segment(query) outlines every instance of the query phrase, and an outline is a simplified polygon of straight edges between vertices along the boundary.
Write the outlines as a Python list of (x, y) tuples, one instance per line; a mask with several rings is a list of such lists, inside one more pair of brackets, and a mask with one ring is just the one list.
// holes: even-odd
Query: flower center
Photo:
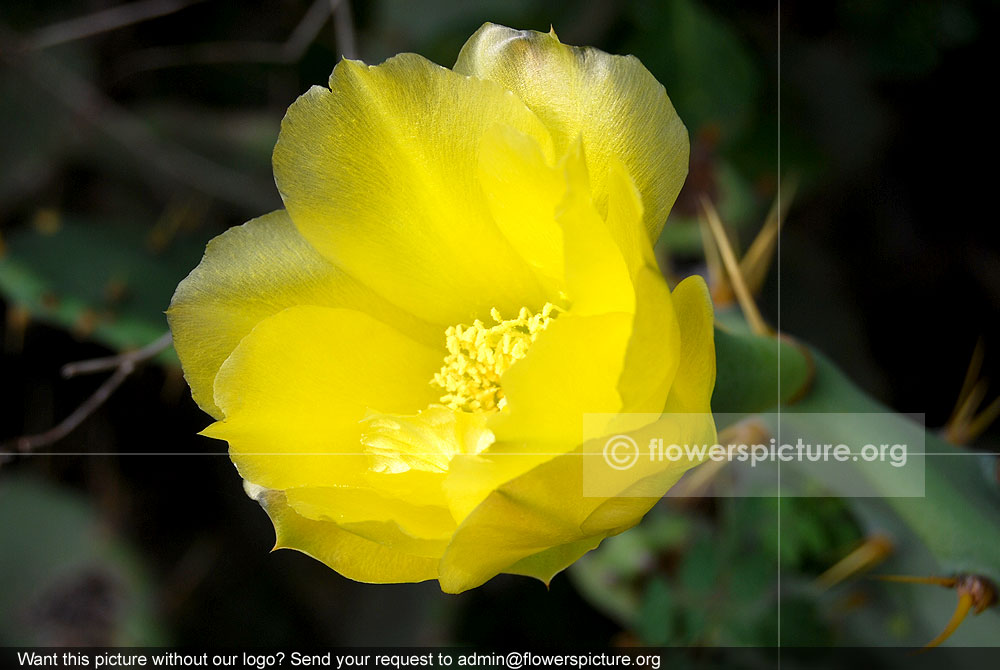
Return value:
[(488, 326), (477, 319), (471, 326), (461, 325), (451, 326), (446, 331), (446, 346), (448, 351), (441, 369), (430, 382), (445, 390), (439, 401), (450, 409), (472, 412), (483, 412), (502, 409), (506, 403), (500, 383), (501, 376), (517, 361), (525, 357), (530, 346), (553, 319), (559, 307), (547, 302), (537, 315), (523, 306), (515, 319), (504, 320), (496, 308), (490, 310), (495, 325)]
[(413, 416), (379, 414), (375, 413), (364, 419), (361, 440), (364, 451), (372, 457), (371, 468), (374, 472), (394, 474), (414, 470), (429, 472), (446, 472), (451, 459), (458, 453), (478, 454), (493, 443), (495, 437), (486, 427), (486, 416), (481, 414), (456, 413), (440, 406), (432, 406)]

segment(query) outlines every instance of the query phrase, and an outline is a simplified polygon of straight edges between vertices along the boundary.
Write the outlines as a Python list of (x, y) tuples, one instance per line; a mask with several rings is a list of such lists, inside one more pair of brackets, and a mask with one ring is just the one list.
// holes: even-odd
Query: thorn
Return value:
[(847, 579), (869, 569), (875, 565), (882, 562), (891, 552), (893, 548), (892, 542), (886, 535), (878, 534), (865, 539), (861, 544), (817, 578), (815, 584), (824, 590), (827, 590)]
[(970, 442), (975, 439), (993, 424), (1000, 415), (1000, 397), (997, 397), (983, 410), (975, 417), (970, 422), (966, 429), (965, 434), (966, 440)]
[(723, 266), (719, 251), (705, 217), (699, 217), (699, 222), (708, 276), (708, 282), (711, 288), (711, 296), (715, 304), (719, 306), (728, 306), (733, 302), (734, 296)]
[(968, 593), (964, 593), (959, 596), (958, 603), (950, 621), (938, 636), (924, 646), (923, 651), (933, 648), (938, 646), (946, 640), (955, 632), (966, 617), (971, 609), (973, 604), (973, 596)]
[(788, 185), (785, 190), (784, 198), (780, 200), (776, 197), (761, 229), (740, 261), (740, 267), (749, 289), (753, 294), (757, 294), (762, 287), (774, 257), (780, 231), (797, 188), (797, 178), (793, 177), (785, 181)]
[(968, 366), (965, 377), (952, 414), (948, 422), (949, 424), (955, 421), (962, 405), (964, 404), (966, 398), (971, 391), (981, 371), (985, 353), (985, 347), (983, 338), (981, 336), (977, 341)]
[(78, 337), (87, 338), (91, 336), (100, 323), (100, 318), (96, 311), (90, 308), (84, 308), (79, 313), (70, 326), (70, 331)]
[(731, 244), (716, 210), (708, 198), (702, 196), (701, 201), (704, 215), (717, 245), (730, 282), (740, 305), (741, 309), (753, 332), (757, 334), (772, 334), (771, 330), (764, 320), (747, 286)]
[(988, 383), (980, 377), (985, 351), (984, 342), (980, 337), (974, 350), (953, 412), (944, 429), (945, 439), (954, 444), (965, 445), (972, 441), (988, 429), (1000, 415), (1000, 397), (996, 398), (982, 410), (978, 411), (988, 392)]
[(883, 581), (930, 584), (956, 589), (958, 596), (958, 602), (950, 620), (940, 634), (923, 647), (922, 652), (940, 645), (952, 635), (966, 618), (970, 610), (977, 615), (997, 603), (997, 590), (991, 581), (982, 576), (965, 574), (952, 577), (939, 577), (933, 576), (925, 577), (894, 575), (875, 576)]
[(935, 576), (926, 577), (899, 575), (874, 575), (873, 578), (882, 581), (901, 583), (913, 583), (937, 585), (949, 588), (954, 588), (958, 580), (955, 578), (933, 577)]
[(6, 315), (6, 331), (4, 334), (4, 352), (15, 354), (20, 354), (23, 348), (26, 331), (31, 322), (31, 315), (28, 309), (22, 306), (14, 304), (10, 304), (7, 308)]
[[(709, 488), (731, 459), (705, 461), (700, 467), (692, 468), (666, 495), (671, 498), (697, 498), (705, 496), (708, 492)], [(756, 419), (749, 419), (730, 426), (720, 431), (718, 437), (719, 444), (726, 446), (730, 455), (737, 451), (737, 446), (764, 443), (772, 437), (765, 424)]]
[(124, 278), (118, 277), (113, 277), (105, 283), (103, 292), (106, 302), (113, 304), (121, 303), (127, 297), (129, 288), (128, 283)]
[(31, 222), (34, 229), (43, 236), (52, 236), (59, 232), (62, 225), (62, 220), (59, 211), (53, 208), (41, 208), (35, 214)]
[(983, 380), (978, 380), (972, 387), (965, 397), (958, 409), (953, 426), (959, 431), (957, 436), (964, 437), (964, 431), (962, 430), (973, 418), (977, 409), (985, 397), (988, 389), (987, 383)]

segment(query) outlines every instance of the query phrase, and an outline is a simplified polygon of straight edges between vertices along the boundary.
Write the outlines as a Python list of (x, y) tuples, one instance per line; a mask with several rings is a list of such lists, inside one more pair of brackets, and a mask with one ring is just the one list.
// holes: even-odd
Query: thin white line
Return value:
[[(54, 452), (32, 451), (30, 452), (3, 452), (0, 456), (22, 457), (33, 456), (148, 456), (229, 456), (230, 452)], [(484, 457), (519, 456), (578, 456), (603, 457), (602, 452), (575, 453), (575, 450), (566, 452), (484, 452), (477, 454)], [(372, 452), (241, 452), (245, 456), (369, 456)], [(907, 457), (961, 456), (974, 457), (995, 456), (1000, 458), (1000, 452), (972, 451), (968, 452), (908, 452)], [(849, 462), (836, 460), (818, 461), (807, 458), (799, 462), (810, 463), (822, 462), (832, 464)], [(678, 462), (683, 459), (656, 458), (654, 462)], [(865, 459), (866, 463), (887, 463), (891, 460), (878, 459), (870, 460)], [(864, 452), (847, 452), (846, 456), (862, 456)], [(783, 459), (773, 460), (779, 466)], [(745, 462), (733, 458), (732, 463)], [(703, 462), (715, 459), (706, 456)]]
[[(781, 161), (781, 0), (777, 0), (777, 149), (777, 198), (779, 213), (781, 210), (781, 182), (782, 178)], [(777, 473), (777, 487), (778, 493), (777, 516), (777, 623), (778, 670), (781, 668), (781, 539), (781, 463), (779, 459)], [(781, 229), (779, 225), (776, 243), (777, 283), (777, 304), (776, 327), (779, 337), (781, 332)], [(778, 444), (781, 444), (781, 345), (778, 339), (778, 378), (777, 385), (778, 391), (777, 422)]]

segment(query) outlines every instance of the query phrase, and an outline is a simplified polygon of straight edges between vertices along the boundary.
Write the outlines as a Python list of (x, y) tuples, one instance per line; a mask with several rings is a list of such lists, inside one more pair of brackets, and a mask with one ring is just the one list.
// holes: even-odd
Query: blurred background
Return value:
[[(450, 1), (146, 0), (124, 5), (105, 0), (3, 4), (0, 23), (0, 442), (48, 430), (80, 406), (110, 373), (62, 379), (63, 364), (145, 346), (165, 333), (164, 310), (178, 281), (197, 264), (209, 238), (281, 205), (271, 177), (270, 155), (285, 108), (312, 84), (323, 84), (341, 53), (373, 63), (410, 50), (450, 67), (465, 39), (484, 21), (557, 32), (564, 42), (637, 55), (665, 86), (693, 139), (691, 174), (657, 248), (665, 271), (705, 272), (697, 203), (703, 194), (714, 200), (738, 247), (751, 242), (782, 185), (798, 184), (781, 237), (780, 276), (772, 268), (759, 299), (767, 320), (824, 351), (860, 385), (896, 411), (922, 413), (934, 430), (949, 421), (974, 349), (981, 354), (982, 376), (995, 378), (1000, 360), (1000, 263), (992, 202), (998, 133), (989, 96), (1000, 12), (995, 2), (903, 0), (759, 3), (684, 0)], [(0, 644), (357, 645), (397, 644), (775, 646), (782, 645), (922, 645), (944, 627), (954, 607), (954, 594), (934, 587), (855, 580), (825, 592), (814, 579), (857, 546), (881, 511), (873, 503), (826, 498), (665, 500), (636, 530), (612, 539), (550, 584), (504, 576), (462, 596), (444, 596), (435, 584), (372, 587), (351, 582), (290, 550), (269, 554), (274, 536), (266, 516), (245, 494), (222, 445), (196, 435), (209, 421), (192, 400), (169, 350), (132, 375), (66, 438), (0, 464)], [(918, 545), (903, 542), (883, 567), (885, 572), (934, 571)], [(954, 639), (959, 645), (996, 644), (997, 618), (989, 613), (964, 625)], [(972, 446), (997, 452), (997, 431), (986, 430)], [(873, 657), (903, 659), (899, 650), (872, 651)]]

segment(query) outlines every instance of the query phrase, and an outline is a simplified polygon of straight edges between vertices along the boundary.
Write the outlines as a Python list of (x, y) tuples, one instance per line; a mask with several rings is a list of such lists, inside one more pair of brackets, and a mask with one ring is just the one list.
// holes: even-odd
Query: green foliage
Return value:
[[(784, 579), (802, 582), (816, 573), (816, 566), (835, 560), (860, 538), (857, 526), (844, 504), (832, 499), (728, 498), (716, 498), (710, 505), (707, 499), (658, 505), (636, 529), (610, 539), (571, 569), (573, 578), (586, 597), (634, 632), (646, 645), (771, 645), (776, 641), (775, 618), (779, 569)], [(804, 631), (812, 631), (802, 642), (816, 645), (827, 640), (826, 625), (814, 599), (798, 616)], [(783, 524), (780, 543), (775, 531), (779, 503), (783, 517), (794, 520), (790, 526)]]
[[(712, 177), (716, 183), (717, 193), (715, 204), (722, 220), (732, 229), (742, 231), (757, 225), (763, 214), (760, 200), (744, 177), (730, 164), (722, 159), (711, 165)], [(675, 209), (671, 214), (657, 243), (657, 250), (663, 257), (702, 257), (704, 248), (701, 227), (696, 217)]]
[(717, 359), (717, 380), (712, 400), (713, 412), (747, 414), (778, 407), (780, 394), (781, 400), (786, 402), (801, 392), (810, 379), (811, 365), (803, 351), (789, 342), (766, 336), (760, 336), (721, 327), (716, 327), (715, 340)]
[(167, 330), (163, 313), (177, 284), (198, 262), (204, 246), (204, 235), (186, 235), (161, 250), (154, 250), (149, 226), (73, 220), (60, 221), (56, 214), (50, 214), (52, 221), (14, 232), (6, 241), (6, 253), (0, 260), (0, 291), (15, 304), (27, 310), (34, 318), (63, 327), (117, 349), (131, 349), (147, 344)]
[(113, 538), (95, 510), (80, 496), (39, 481), (6, 473), (0, 485), (0, 643), (10, 646), (132, 646), (164, 644), (164, 639), (155, 615), (149, 583), (132, 551)]
[[(891, 536), (897, 551), (886, 567), (902, 574), (978, 574), (1000, 584), (1000, 546), (994, 531), (1000, 527), (1000, 493), (976, 455), (926, 434), (926, 468), (909, 470), (924, 480), (924, 497), (894, 497), (870, 468), (858, 468), (880, 497), (764, 497), (699, 499), (700, 506), (678, 505), (676, 498), (657, 506), (635, 530), (610, 539), (571, 569), (574, 579), (587, 598), (650, 645), (771, 645), (777, 640), (776, 601), (781, 598), (781, 636), (802, 646), (834, 643), (833, 624), (835, 619), (857, 639), (873, 644), (923, 644), (945, 625), (955, 601), (954, 593), (907, 585), (872, 583), (854, 588), (880, 605), (860, 611), (842, 611), (843, 588), (829, 597), (810, 582), (849, 552), (868, 534)], [(712, 407), (748, 415), (776, 406), (778, 346), (782, 346), (782, 380), (798, 394), (809, 366), (815, 365), (815, 376), (801, 400), (783, 411), (813, 421), (843, 412), (862, 413), (857, 422), (833, 421), (815, 427), (823, 431), (824, 441), (863, 445), (868, 435), (884, 432), (885, 422), (904, 422), (854, 386), (822, 355), (812, 350), (808, 366), (802, 350), (769, 337), (752, 335), (731, 315), (722, 315), (729, 328), (716, 330), (719, 378)], [(995, 611), (964, 625), (955, 639), (958, 644), (988, 644)], [(836, 480), (825, 483), (831, 496), (838, 494)]]
[[(964, 448), (947, 444), (932, 432), (925, 435), (926, 462), (923, 471), (913, 470), (915, 476), (923, 476), (925, 495), (921, 497), (884, 497), (887, 503), (927, 546), (946, 572), (974, 572), (1000, 583), (1000, 541), (987, 530), (1000, 528), (1000, 495), (995, 480), (990, 480), (979, 456)], [(816, 379), (810, 391), (794, 409), (800, 412), (870, 412), (871, 422), (896, 420), (889, 411), (852, 384), (834, 365), (817, 352), (813, 352), (816, 368)], [(830, 427), (829, 440), (864, 444), (866, 434), (873, 434), (870, 426), (855, 423), (840, 422)], [(869, 482), (878, 492), (885, 484), (878, 477), (870, 477)], [(869, 503), (866, 498), (853, 498), (852, 504), (862, 506)], [(868, 475), (869, 469), (860, 468), (861, 475)]]
[(688, 0), (644, 0), (632, 4), (637, 29), (630, 50), (644, 55), (645, 64), (659, 76), (666, 87), (676, 108), (688, 127), (695, 132), (707, 125), (717, 126), (724, 138), (730, 139), (740, 134), (752, 123), (759, 91), (760, 75), (747, 49), (730, 27), (702, 4)]

